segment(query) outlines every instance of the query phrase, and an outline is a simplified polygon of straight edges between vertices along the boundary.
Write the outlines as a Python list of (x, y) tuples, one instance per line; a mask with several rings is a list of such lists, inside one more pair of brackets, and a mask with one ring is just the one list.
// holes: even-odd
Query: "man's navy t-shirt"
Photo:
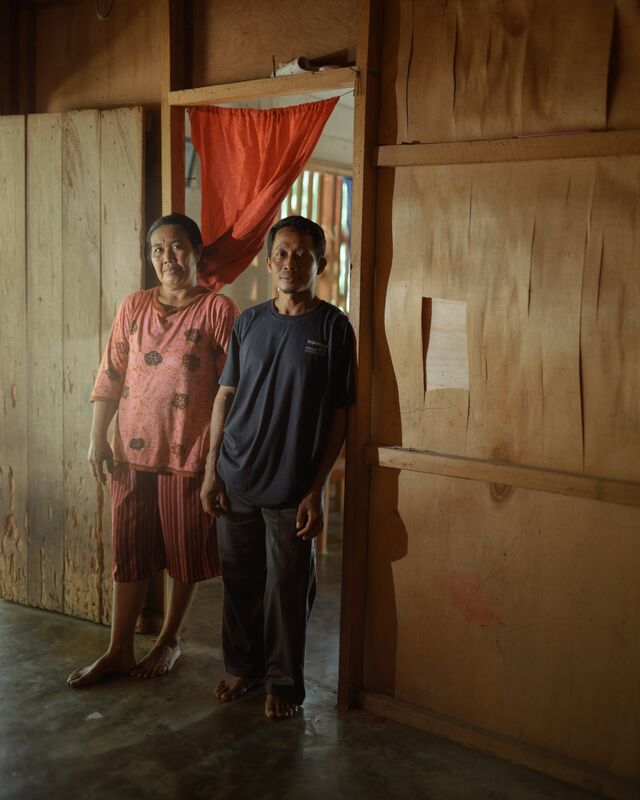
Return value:
[(348, 319), (339, 309), (322, 300), (314, 310), (301, 315), (288, 316), (278, 313), (274, 300), (243, 311), (235, 322), (229, 343), (226, 363), (219, 381), (219, 385), (237, 387), (225, 425), (218, 463), (218, 471), (226, 485), (255, 506), (271, 508), (296, 506), (310, 487), (323, 454), (334, 409), (354, 403), (354, 335)]

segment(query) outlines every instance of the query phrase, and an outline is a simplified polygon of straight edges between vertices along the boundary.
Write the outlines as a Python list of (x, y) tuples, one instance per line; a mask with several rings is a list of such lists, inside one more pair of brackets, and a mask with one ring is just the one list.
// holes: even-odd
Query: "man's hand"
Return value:
[(105, 462), (107, 471), (111, 474), (113, 470), (113, 452), (106, 438), (101, 436), (96, 438), (92, 436), (87, 457), (90, 464), (93, 475), (98, 482), (105, 484), (107, 479), (104, 470)]
[(200, 496), (204, 511), (211, 516), (218, 517), (222, 516), (228, 510), (229, 504), (224, 483), (218, 474), (216, 469), (210, 466), (208, 460), (200, 493)]
[(323, 520), (322, 497), (321, 492), (317, 491), (310, 491), (302, 500), (298, 506), (296, 519), (297, 537), (307, 540), (314, 538), (320, 533), (323, 527)]

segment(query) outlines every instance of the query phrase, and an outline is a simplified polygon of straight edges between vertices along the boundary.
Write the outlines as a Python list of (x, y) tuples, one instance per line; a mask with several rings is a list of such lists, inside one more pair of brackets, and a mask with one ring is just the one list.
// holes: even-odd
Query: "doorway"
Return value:
[[(327, 243), (327, 267), (318, 280), (317, 294), (348, 314), (350, 299), (350, 265), (354, 106), (353, 92), (343, 93), (328, 121), (309, 161), (282, 203), (276, 219), (295, 214), (308, 216), (323, 227)], [(335, 466), (325, 491), (325, 529), (316, 544), (319, 591), (308, 629), (306, 668), (306, 681), (337, 693), (338, 686), (345, 466), (343, 453)], [(266, 251), (264, 247), (251, 264), (237, 279), (222, 290), (235, 301), (241, 311), (272, 298), (271, 280), (265, 266)], [(211, 624), (219, 625), (221, 613), (222, 581), (209, 581), (201, 586), (193, 607), (189, 634), (199, 640), (202, 636), (219, 643), (219, 630), (212, 630)], [(188, 113), (185, 115), (185, 213), (201, 224), (201, 175), (199, 159), (191, 143)], [(274, 98), (270, 97), (239, 103), (223, 103), (219, 105), (267, 109), (319, 100), (336, 95), (334, 91)]]

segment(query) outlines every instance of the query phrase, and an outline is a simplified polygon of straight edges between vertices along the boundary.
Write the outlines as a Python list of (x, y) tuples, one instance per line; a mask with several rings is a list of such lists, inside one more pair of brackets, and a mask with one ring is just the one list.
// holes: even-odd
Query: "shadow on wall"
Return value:
[[(391, 695), (395, 694), (398, 623), (393, 564), (406, 556), (408, 541), (407, 532), (398, 510), (400, 471), (373, 466), (370, 497), (367, 585), (371, 587), (368, 593), (365, 662), (365, 687)], [(380, 176), (378, 187), (378, 212), (376, 267), (376, 285), (374, 303), (374, 322), (371, 441), (375, 444), (402, 444), (402, 433), (398, 389), (398, 378), (395, 374), (385, 330), (385, 308), (393, 257), (392, 212), (394, 181), (394, 170), (383, 170)]]

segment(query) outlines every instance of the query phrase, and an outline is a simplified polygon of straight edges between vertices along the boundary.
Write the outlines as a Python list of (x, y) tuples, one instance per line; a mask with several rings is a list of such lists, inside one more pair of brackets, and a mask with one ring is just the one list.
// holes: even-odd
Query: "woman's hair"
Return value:
[(179, 213), (171, 213), (155, 220), (149, 227), (146, 238), (146, 252), (147, 258), (150, 258), (150, 249), (151, 237), (154, 231), (161, 227), (170, 225), (179, 226), (184, 230), (193, 247), (196, 248), (203, 245), (203, 241), (200, 229), (196, 222), (186, 215)]
[(324, 257), (326, 246), (324, 231), (318, 224), (307, 218), (300, 216), (289, 216), (275, 223), (269, 232), (267, 240), (267, 255), (271, 257), (274, 239), (278, 231), (282, 229), (291, 229), (303, 234), (310, 235), (313, 239), (316, 258), (319, 262)]

